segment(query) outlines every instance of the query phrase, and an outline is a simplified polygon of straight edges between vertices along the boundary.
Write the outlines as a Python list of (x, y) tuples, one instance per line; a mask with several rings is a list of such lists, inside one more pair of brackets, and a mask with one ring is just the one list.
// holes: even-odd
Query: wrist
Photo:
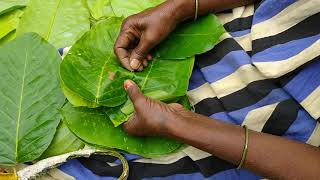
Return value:
[(170, 1), (166, 1), (170, 4), (171, 8), (171, 12), (173, 17), (177, 23), (180, 23), (186, 20), (190, 19), (194, 17), (195, 9), (195, 1), (193, 0), (168, 0)]

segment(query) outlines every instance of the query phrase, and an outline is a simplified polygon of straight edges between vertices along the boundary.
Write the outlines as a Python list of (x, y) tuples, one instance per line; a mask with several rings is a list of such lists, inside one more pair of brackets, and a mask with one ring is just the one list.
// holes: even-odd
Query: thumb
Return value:
[(143, 61), (147, 59), (147, 56), (149, 52), (152, 48), (153, 47), (153, 43), (145, 38), (142, 37), (139, 42), (139, 43), (136, 47), (132, 52), (130, 58), (130, 65), (132, 69), (137, 70), (138, 70), (140, 66), (142, 66)]
[(139, 98), (143, 98), (144, 96), (140, 90), (137, 84), (136, 85), (133, 81), (129, 80), (126, 80), (124, 84), (124, 87), (129, 97), (134, 104)]

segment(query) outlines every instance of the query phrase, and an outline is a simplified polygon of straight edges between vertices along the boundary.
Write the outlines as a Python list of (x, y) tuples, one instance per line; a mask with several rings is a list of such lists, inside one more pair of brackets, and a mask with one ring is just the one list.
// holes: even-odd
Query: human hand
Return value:
[(115, 54), (117, 55), (122, 65), (126, 68), (131, 71), (137, 70), (138, 71), (142, 71), (145, 66), (149, 63), (147, 62), (153, 58), (150, 54), (150, 50), (158, 44), (164, 39), (168, 36), (168, 34), (174, 30), (178, 23), (186, 18), (186, 14), (187, 8), (183, 8), (182, 3), (186, 4), (187, 0), (170, 0), (156, 7), (143, 12), (138, 14), (133, 15), (127, 18), (122, 25), (121, 30), (114, 47)]
[(154, 100), (143, 95), (138, 86), (131, 80), (127, 80), (124, 85), (128, 95), (133, 103), (134, 104), (135, 112), (131, 118), (125, 123), (124, 122), (124, 127), (125, 131), (132, 135), (143, 136), (167, 136), (169, 124), (174, 122), (176, 119), (181, 118), (181, 114), (189, 113), (182, 105), (176, 103), (168, 104), (163, 103), (159, 101)]

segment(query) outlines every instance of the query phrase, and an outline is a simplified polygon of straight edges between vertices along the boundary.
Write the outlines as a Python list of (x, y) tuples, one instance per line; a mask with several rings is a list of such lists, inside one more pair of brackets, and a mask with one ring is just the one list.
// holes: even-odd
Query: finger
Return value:
[(128, 121), (124, 123), (123, 122), (123, 127), (126, 132), (131, 135), (134, 135), (136, 133), (135, 130), (134, 125), (136, 120), (136, 116), (134, 112), (134, 115), (130, 117)]
[(148, 61), (146, 60), (143, 61), (143, 66), (146, 67), (147, 67), (148, 63)]
[(145, 39), (147, 38), (142, 37), (139, 42), (139, 43), (136, 48), (132, 51), (130, 58), (130, 64), (133, 69), (137, 70), (145, 58), (146, 60), (147, 58), (147, 56), (150, 50), (154, 45), (154, 43), (149, 40)]
[(124, 84), (124, 87), (129, 97), (134, 104), (139, 98), (144, 98), (144, 96), (137, 85), (132, 81), (130, 80), (126, 80)]
[(152, 60), (152, 55), (150, 54), (147, 55), (147, 59), (148, 61)]
[(134, 42), (135, 38), (133, 32), (132, 34), (130, 30), (126, 30), (128, 31), (121, 32), (117, 39), (117, 40), (114, 47), (114, 51), (115, 53), (118, 57), (122, 65), (126, 68), (131, 71), (133, 71), (133, 69), (131, 67), (129, 62), (130, 58), (129, 46)]
[(136, 70), (140, 72), (143, 71), (143, 65), (142, 65)]
[(129, 54), (127, 50), (120, 48), (116, 51), (118, 54), (119, 60), (122, 65), (122, 66), (131, 71), (133, 71), (133, 70), (130, 65), (129, 58)]

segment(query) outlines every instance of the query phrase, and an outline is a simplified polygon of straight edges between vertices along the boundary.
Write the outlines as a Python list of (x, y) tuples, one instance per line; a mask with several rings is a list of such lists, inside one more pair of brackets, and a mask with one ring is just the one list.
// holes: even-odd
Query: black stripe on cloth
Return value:
[(288, 129), (295, 120), (296, 120), (300, 106), (297, 102), (291, 99), (289, 99), (279, 103), (268, 120), (267, 121), (262, 130), (262, 132), (275, 135), (282, 136)]
[(308, 63), (302, 66), (295, 70), (281, 77), (273, 79), (268, 79), (256, 81), (250, 83), (244, 88), (226, 96), (221, 98), (213, 97), (215, 98), (208, 98), (204, 99), (198, 103), (194, 106), (197, 113), (207, 116), (211, 116), (213, 114), (225, 111), (229, 112), (241, 109), (247, 107), (256, 103), (268, 95), (271, 91), (275, 89), (284, 87), (291, 79), (295, 77), (295, 75), (301, 71)]
[(273, 90), (279, 88), (275, 83), (276, 79), (266, 79), (268, 80), (263, 80), (255, 81), (249, 84), (244, 88), (224, 97), (220, 98), (225, 108), (228, 112), (234, 111), (252, 105), (256, 103), (265, 97)]
[[(173, 163), (169, 164), (155, 164), (151, 163), (129, 162), (129, 169), (130, 171), (128, 179), (136, 180), (151, 177), (164, 177), (176, 174), (191, 174), (189, 173), (199, 172), (199, 169), (197, 165), (193, 160), (188, 157), (184, 157)], [(88, 158), (79, 158), (79, 160), (83, 166), (90, 170), (95, 174), (101, 176), (108, 176), (119, 177), (122, 171), (122, 165), (114, 166), (110, 166), (106, 163), (107, 161), (100, 160)]]
[(220, 61), (223, 57), (232, 51), (243, 50), (243, 48), (232, 38), (228, 38), (226, 39), (225, 39), (215, 46), (214, 48), (207, 52), (196, 56), (196, 60), (195, 62), (198, 67), (201, 68), (215, 64)]
[(200, 171), (205, 177), (209, 177), (219, 172), (221, 172), (227, 170), (236, 168), (236, 166), (226, 161), (214, 156), (209, 156), (209, 157), (196, 161), (197, 166), (199, 167)]
[[(214, 156), (211, 156), (195, 161), (188, 157), (184, 157), (173, 163), (169, 164), (159, 164), (147, 163), (133, 162), (129, 162), (129, 167), (130, 171), (128, 179), (134, 180), (153, 177), (165, 177), (177, 174), (189, 174), (199, 172), (205, 177), (209, 177), (219, 172), (235, 168), (235, 166), (221, 159)], [(95, 174), (101, 176), (106, 176), (119, 177), (122, 171), (122, 165), (114, 166), (110, 166), (106, 163), (111, 161), (105, 161), (104, 157), (93, 158), (89, 158), (78, 158), (79, 162), (85, 167), (90, 170)]]
[(254, 13), (259, 7), (265, 0), (257, 0), (256, 2), (255, 0), (254, 7)]
[(283, 32), (276, 35), (259, 39), (255, 40), (252, 41), (252, 48), (253, 54), (255, 54), (273, 46), (280, 44), (283, 44), (291, 41), (294, 40), (300, 39), (312, 36), (319, 34), (320, 30), (319, 20), (320, 18), (320, 13), (317, 13), (305, 19), (289, 29)]
[(230, 32), (234, 32), (238, 31), (247, 30), (251, 28), (253, 16), (247, 16), (249, 17), (239, 18), (235, 19), (225, 24), (224, 25), (224, 29), (225, 27), (226, 31)]
[(221, 102), (217, 97), (213, 97), (215, 98), (207, 98), (201, 101), (194, 106), (195, 108), (195, 112), (199, 114), (206, 115), (204, 116), (209, 116), (215, 113), (221, 112), (225, 111)]

